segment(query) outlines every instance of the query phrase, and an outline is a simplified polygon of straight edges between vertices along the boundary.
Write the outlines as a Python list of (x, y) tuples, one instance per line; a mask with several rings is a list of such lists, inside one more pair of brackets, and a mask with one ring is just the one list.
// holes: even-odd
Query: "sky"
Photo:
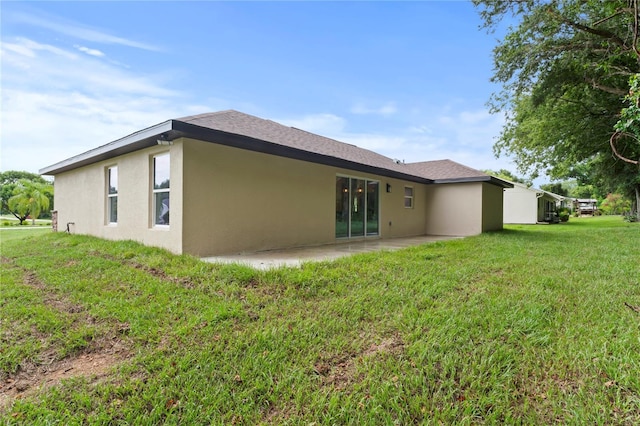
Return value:
[(376, 2), (124, 2), (4, 2), (0, 4), (1, 89), (0, 170), (35, 171), (155, 124), (193, 114), (233, 109), (356, 145), (405, 162), (451, 159), (477, 169), (517, 171), (511, 158), (495, 158), (492, 147), (505, 121), (501, 115), (490, 115), (485, 103), (500, 87), (489, 82), (493, 71), (492, 52), (499, 35), (486, 33), (470, 1)]

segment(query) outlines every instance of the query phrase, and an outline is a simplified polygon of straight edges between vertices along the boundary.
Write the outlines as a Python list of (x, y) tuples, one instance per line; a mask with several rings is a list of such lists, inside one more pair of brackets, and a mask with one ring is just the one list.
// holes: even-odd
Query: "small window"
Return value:
[(404, 190), (404, 207), (407, 208), (413, 208), (414, 206), (414, 194), (413, 187), (405, 187)]
[(109, 224), (116, 224), (118, 220), (117, 221), (118, 209), (118, 170), (117, 166), (107, 168), (107, 220)]
[(154, 217), (153, 221), (154, 225), (168, 226), (170, 222), (170, 155), (167, 153), (153, 157), (153, 211)]

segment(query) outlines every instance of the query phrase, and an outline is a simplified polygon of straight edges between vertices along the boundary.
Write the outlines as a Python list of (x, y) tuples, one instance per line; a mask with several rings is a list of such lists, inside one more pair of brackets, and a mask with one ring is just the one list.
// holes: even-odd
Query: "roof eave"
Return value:
[(430, 184), (434, 182), (430, 179), (394, 170), (355, 162), (337, 157), (316, 153), (246, 136), (214, 129), (207, 128), (173, 119), (173, 130), (182, 136), (217, 144), (294, 159), (319, 164), (395, 178), (421, 183)]
[(41, 175), (54, 175), (118, 156), (156, 145), (158, 140), (161, 136), (168, 141), (183, 137), (191, 138), (208, 142), (305, 161), (388, 177), (428, 184), (433, 183), (431, 179), (385, 168), (355, 162), (340, 158), (294, 148), (242, 135), (204, 127), (178, 120), (168, 120), (99, 147), (39, 170)]
[[(168, 120), (164, 122), (139, 131), (99, 147), (38, 170), (41, 175), (53, 175), (87, 165), (112, 158), (116, 156), (146, 148), (157, 144), (157, 139), (162, 135), (170, 133), (173, 129), (173, 120)], [(167, 140), (172, 139), (168, 136)]]
[(487, 176), (465, 177), (459, 178), (455, 178), (437, 179), (433, 182), (437, 184), (458, 183), (462, 183), (485, 182), (503, 188), (513, 188), (514, 185), (504, 180), (487, 175)]

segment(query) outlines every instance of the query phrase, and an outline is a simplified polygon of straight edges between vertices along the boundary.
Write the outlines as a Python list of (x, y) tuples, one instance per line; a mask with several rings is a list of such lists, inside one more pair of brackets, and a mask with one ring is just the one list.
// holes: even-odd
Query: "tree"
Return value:
[(543, 184), (540, 187), (542, 190), (563, 196), (568, 196), (569, 194), (568, 190), (565, 188), (563, 184), (558, 182), (559, 183), (555, 183)]
[[(586, 173), (589, 180), (606, 190), (622, 187), (625, 194), (634, 195), (640, 205), (640, 171), (634, 161), (640, 157), (639, 138), (627, 137), (634, 132), (624, 131), (618, 137), (618, 125), (627, 104), (638, 105), (632, 97), (638, 91), (630, 90), (629, 79), (640, 72), (640, 51), (637, 46), (640, 35), (639, 0), (551, 0), (542, 2), (534, 0), (474, 0), (487, 30), (495, 30), (503, 18), (510, 15), (517, 21), (494, 50), (495, 71), (492, 81), (502, 84), (502, 90), (491, 97), (489, 104), (492, 112), (504, 112), (507, 122), (494, 148), (497, 155), (504, 153), (514, 154), (519, 171), (535, 176), (542, 171), (554, 178), (575, 178)], [(633, 123), (640, 124), (640, 115), (630, 110)]]
[(601, 204), (600, 208), (603, 213), (609, 215), (619, 215), (624, 213), (629, 210), (631, 203), (620, 194), (609, 193), (605, 199)]
[(49, 197), (53, 192), (53, 186), (50, 184), (37, 182), (25, 179), (21, 179), (15, 185), (12, 196), (8, 200), (7, 204), (11, 213), (23, 224), (30, 215), (35, 225), (35, 219), (39, 217), (42, 210), (48, 209), (50, 202)]
[[(14, 195), (13, 192), (19, 180), (24, 179), (38, 183), (45, 184), (49, 184), (49, 182), (42, 177), (40, 175), (24, 171), (8, 171), (4, 172), (0, 172), (0, 213), (3, 214), (12, 213), (8, 207), (8, 200)], [(50, 205), (52, 205), (53, 199), (51, 194), (50, 199)]]
[(531, 180), (524, 179), (517, 176), (508, 170), (504, 169), (500, 169), (499, 171), (487, 170), (483, 170), (483, 172), (489, 175), (502, 179), (509, 181), (523, 184), (529, 187), (533, 184)]

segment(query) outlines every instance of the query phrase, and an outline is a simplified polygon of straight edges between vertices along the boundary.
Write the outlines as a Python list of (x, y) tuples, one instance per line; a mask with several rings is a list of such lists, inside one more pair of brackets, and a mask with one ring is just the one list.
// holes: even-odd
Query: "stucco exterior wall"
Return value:
[(501, 187), (483, 182), (482, 184), (482, 232), (497, 231), (503, 229), (503, 188)]
[[(69, 229), (73, 233), (86, 234), (114, 240), (131, 239), (149, 245), (162, 247), (178, 254), (182, 252), (182, 144), (176, 143), (169, 147), (159, 146), (135, 152), (59, 174), (55, 176), (55, 201), (58, 212), (59, 231), (64, 231), (67, 223), (72, 222)], [(153, 156), (165, 152), (170, 152), (171, 206), (171, 223), (169, 227), (153, 227), (151, 214), (152, 208), (152, 192), (151, 188)], [(107, 215), (107, 167), (118, 166), (118, 224), (108, 224)]]
[[(148, 245), (163, 247), (173, 252), (204, 256), (336, 243), (346, 240), (336, 238), (336, 177), (340, 176), (377, 181), (379, 185), (379, 234), (368, 238), (388, 238), (423, 235), (427, 234), (465, 236), (502, 228), (502, 188), (480, 182), (428, 185), (374, 175), (190, 139), (178, 139), (170, 146), (156, 146), (56, 175), (55, 180), (55, 198), (60, 230), (64, 230), (67, 222), (72, 222), (71, 231), (111, 239), (132, 239)], [(171, 224), (167, 227), (153, 227), (152, 210), (153, 155), (169, 152), (171, 161)], [(107, 218), (107, 167), (118, 166), (118, 224), (109, 224)], [(414, 203), (410, 209), (405, 207), (405, 187), (413, 187)]]
[[(379, 236), (370, 238), (386, 238), (425, 234), (424, 213), (426, 205), (426, 186), (373, 175), (189, 139), (184, 141), (184, 206), (183, 251), (201, 256), (335, 243), (335, 201), (336, 175), (379, 181), (380, 212)], [(404, 185), (414, 186), (415, 204), (413, 209), (404, 209)], [(386, 183), (391, 184), (391, 192), (386, 191)]]
[[(382, 178), (380, 188), (381, 200), (385, 202), (381, 205), (381, 220), (380, 227), (383, 238), (388, 238), (405, 237), (423, 235), (427, 235), (427, 227), (425, 221), (425, 215), (429, 204), (428, 189), (431, 185), (422, 184), (395, 179)], [(406, 208), (404, 204), (405, 195), (404, 192), (405, 187), (412, 187), (414, 191), (414, 206), (411, 208)], [(386, 192), (386, 184), (390, 183), (390, 192)]]
[(426, 234), (433, 235), (467, 236), (480, 234), (483, 229), (483, 188), (482, 183), (475, 182), (471, 183), (451, 183), (428, 186), (428, 200), (425, 220), (426, 224)]
[(503, 217), (504, 223), (513, 224), (535, 224), (537, 221), (538, 203), (537, 201), (536, 192), (523, 186), (515, 184), (513, 188), (508, 188), (504, 190), (504, 198)]

